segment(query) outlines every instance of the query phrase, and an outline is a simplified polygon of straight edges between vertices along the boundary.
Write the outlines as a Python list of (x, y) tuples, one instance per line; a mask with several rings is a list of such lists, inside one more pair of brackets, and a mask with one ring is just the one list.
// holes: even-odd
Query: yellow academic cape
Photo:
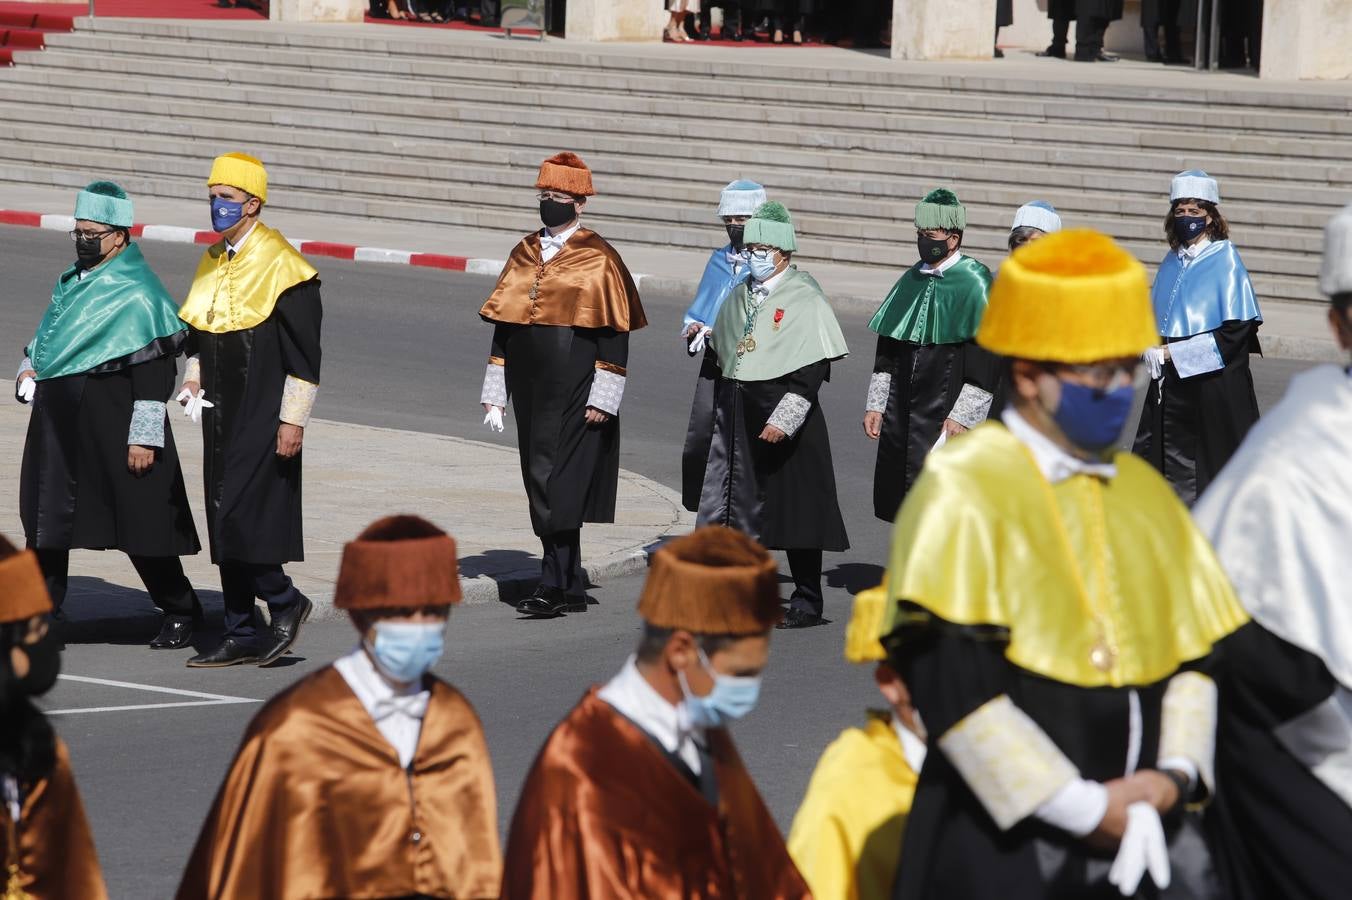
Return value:
[(872, 714), (864, 729), (848, 728), (825, 750), (814, 772), (802, 804), (794, 818), (788, 842), (789, 851), (817, 900), (890, 900), (906, 822), (919, 776), (909, 765), (890, 719), (885, 714)]

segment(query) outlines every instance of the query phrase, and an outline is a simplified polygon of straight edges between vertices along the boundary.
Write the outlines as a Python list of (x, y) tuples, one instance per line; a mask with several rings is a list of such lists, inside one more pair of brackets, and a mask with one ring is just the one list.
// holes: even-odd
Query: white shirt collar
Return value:
[(377, 670), (362, 645), (358, 643), (355, 649), (334, 663), (334, 667), (342, 676), (375, 723), (378, 729), (396, 751), (404, 769), (410, 765), (415, 754), (423, 718), (430, 700), (430, 691), (422, 688), (419, 682), (397, 691)]
[(542, 241), (547, 238), (551, 239), (551, 242), (561, 245), (567, 241), (580, 227), (581, 224), (579, 215), (570, 227), (558, 232), (546, 227), (542, 231)]
[(1180, 259), (1186, 262), (1194, 260), (1211, 244), (1211, 238), (1205, 235), (1194, 244), (1180, 247), (1178, 251)]
[(1077, 475), (1087, 475), (1108, 479), (1115, 477), (1117, 473), (1116, 466), (1112, 462), (1088, 461), (1069, 453), (1029, 423), (1011, 406), (1004, 410), (1001, 417), (1008, 430), (1030, 450), (1039, 469), (1048, 482), (1055, 484)]
[(891, 724), (901, 743), (903, 754), (912, 770), (917, 773), (921, 771), (927, 752), (927, 745), (922, 739), (903, 724), (894, 712), (891, 718)]
[(258, 222), (257, 218), (254, 221), (239, 239), (237, 243), (232, 244), (229, 240), (225, 240), (227, 253), (233, 252), (237, 254), (252, 233)]
[(932, 266), (927, 263), (922, 263), (920, 269), (921, 274), (931, 275), (932, 274), (941, 276), (962, 258), (962, 252), (956, 252), (936, 266)]
[(753, 294), (763, 298), (773, 291), (792, 267), (787, 265), (785, 269), (763, 282), (758, 282), (752, 281), (750, 286)]
[(690, 726), (683, 704), (673, 705), (658, 693), (637, 668), (636, 656), (631, 655), (622, 668), (599, 692), (598, 696), (644, 731), (669, 752), (677, 754), (697, 776), (701, 772), (700, 756), (695, 741), (703, 738), (702, 730)]

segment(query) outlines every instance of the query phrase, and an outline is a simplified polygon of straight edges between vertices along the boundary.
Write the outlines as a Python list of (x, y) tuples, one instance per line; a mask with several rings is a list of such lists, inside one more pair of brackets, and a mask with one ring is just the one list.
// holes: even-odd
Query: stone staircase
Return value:
[(960, 76), (873, 64), (855, 70), (793, 66), (785, 53), (728, 55), (724, 62), (628, 47), (589, 48), (447, 39), (444, 33), (384, 39), (378, 30), (286, 31), (259, 25), (97, 19), (71, 34), (47, 34), (45, 53), (19, 54), (18, 65), (0, 74), (0, 182), (77, 187), (99, 174), (117, 177), (134, 195), (199, 199), (210, 158), (226, 149), (250, 149), (268, 162), (279, 207), (320, 214), (518, 235), (535, 225), (531, 185), (539, 159), (560, 149), (574, 149), (593, 167), (601, 192), (588, 214), (607, 237), (633, 245), (703, 247), (710, 243), (711, 206), (722, 183), (735, 177), (757, 177), (794, 212), (805, 262), (894, 271), (913, 260), (911, 210), (918, 195), (939, 184), (954, 188), (970, 209), (966, 248), (992, 266), (1000, 261), (1012, 210), (1033, 197), (1054, 202), (1068, 223), (1102, 227), (1152, 265), (1160, 256), (1169, 177), (1183, 168), (1202, 167), (1221, 180), (1222, 206), (1263, 300), (1315, 301), (1320, 232), (1331, 213), (1352, 200), (1352, 91), (1213, 87), (1195, 78), (1184, 87), (1073, 82), (992, 74)]

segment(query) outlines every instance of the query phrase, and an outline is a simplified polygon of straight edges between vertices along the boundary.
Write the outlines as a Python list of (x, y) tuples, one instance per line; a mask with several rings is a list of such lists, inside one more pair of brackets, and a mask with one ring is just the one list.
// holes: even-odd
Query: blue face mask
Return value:
[(1061, 380), (1061, 400), (1052, 417), (1068, 440), (1077, 446), (1097, 453), (1108, 448), (1120, 437), (1132, 408), (1135, 396), (1134, 388), (1129, 384), (1117, 389), (1105, 391)]
[(709, 694), (702, 697), (692, 694), (683, 672), (678, 673), (684, 697), (684, 703), (692, 725), (704, 728), (722, 728), (748, 714), (757, 704), (761, 682), (760, 676), (729, 676), (714, 671), (704, 651), (698, 650), (701, 664), (714, 680), (714, 687)]
[(367, 646), (377, 666), (385, 676), (394, 681), (407, 684), (417, 680), (440, 659), (444, 650), (445, 621), (429, 623), (382, 622), (375, 623), (375, 638)]
[(1177, 239), (1184, 243), (1189, 243), (1207, 227), (1206, 216), (1176, 216), (1173, 220), (1173, 230)]
[(758, 253), (752, 253), (749, 257), (749, 269), (754, 280), (761, 282), (766, 280), (773, 276), (778, 265), (775, 255), (772, 251), (767, 258), (761, 258)]
[(244, 203), (230, 201), (220, 197), (212, 197), (211, 202), (211, 214), (213, 230), (218, 233), (226, 231), (238, 223), (242, 219)]

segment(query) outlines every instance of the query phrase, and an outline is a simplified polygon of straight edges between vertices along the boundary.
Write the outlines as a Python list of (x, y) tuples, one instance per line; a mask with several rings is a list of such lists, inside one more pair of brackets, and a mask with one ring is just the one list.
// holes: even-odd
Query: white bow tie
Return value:
[(750, 292), (756, 299), (764, 299), (770, 291), (768, 287), (764, 283), (758, 282), (752, 282), (750, 285)]
[(558, 235), (545, 235), (541, 237), (541, 250), (549, 249), (560, 250), (564, 245), (567, 237)]
[(408, 695), (399, 695), (380, 699), (376, 701), (371, 712), (372, 718), (378, 722), (397, 713), (416, 719), (424, 718), (430, 699), (430, 691), (422, 691), (416, 694)]

